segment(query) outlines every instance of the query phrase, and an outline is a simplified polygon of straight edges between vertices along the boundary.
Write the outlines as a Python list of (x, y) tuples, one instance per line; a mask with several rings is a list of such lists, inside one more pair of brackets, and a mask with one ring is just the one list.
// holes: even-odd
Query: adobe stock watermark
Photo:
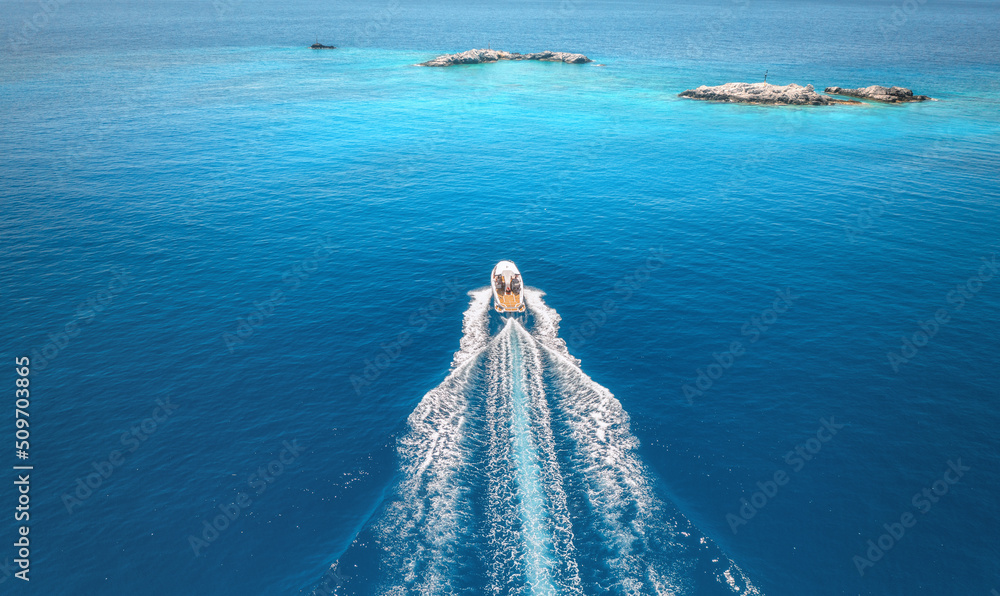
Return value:
[(870, 201), (868, 205), (860, 210), (853, 217), (855, 221), (852, 223), (844, 222), (844, 227), (846, 236), (849, 242), (853, 244), (857, 243), (864, 232), (873, 226), (874, 222), (885, 213), (885, 207), (890, 205), (891, 201), (881, 198), (876, 197)]
[(402, 12), (402, 6), (399, 0), (390, 0), (384, 7), (370, 13), (368, 20), (363, 27), (355, 26), (352, 41), (353, 47), (364, 47), (369, 45), (383, 33)]
[[(857, 244), (866, 232), (872, 229), (877, 221), (885, 212), (885, 208), (893, 204), (893, 200), (887, 198), (875, 197), (869, 201), (868, 205), (862, 208), (855, 214), (842, 222), (847, 240), (852, 244)], [(907, 167), (917, 169), (931, 169), (934, 163), (940, 160), (942, 155), (952, 149), (940, 140), (936, 140), (931, 146), (923, 150), (918, 159)], [(893, 184), (891, 191), (897, 197), (905, 190), (899, 182)]]
[(610, 316), (617, 312), (620, 306), (628, 302), (643, 285), (651, 279), (652, 273), (662, 268), (666, 263), (667, 252), (661, 247), (648, 249), (650, 254), (643, 263), (614, 284), (614, 293), (620, 297), (616, 300), (610, 298), (603, 301), (600, 309), (586, 311), (587, 321), (568, 330), (568, 346), (573, 350), (586, 344), (607, 322)]
[(451, 304), (463, 294), (458, 279), (454, 278), (446, 281), (438, 295), (410, 315), (408, 322), (412, 329), (408, 329), (401, 332), (390, 342), (379, 344), (379, 349), (373, 357), (365, 360), (365, 365), (361, 372), (350, 375), (349, 379), (356, 395), (360, 396), (365, 388), (378, 379), (396, 360), (405, 348), (412, 344), (415, 336), (423, 332), (431, 324), (439, 319), (447, 305)]
[[(886, 532), (874, 540), (870, 539), (866, 543), (868, 547), (863, 556), (859, 555), (853, 556), (852, 561), (860, 576), (864, 576), (866, 570), (872, 567), (879, 561), (904, 537), (908, 530), (912, 528), (917, 524), (918, 518), (910, 511), (904, 511), (900, 516), (898, 522), (886, 523), (882, 526)], [(955, 462), (949, 460), (943, 475), (930, 486), (913, 495), (910, 503), (921, 515), (926, 515), (939, 500), (950, 491), (950, 487), (958, 483), (971, 468), (963, 465), (959, 457)]]
[(705, 31), (695, 37), (687, 37), (686, 56), (690, 58), (701, 58), (706, 50), (727, 34), (727, 29), (743, 16), (745, 9), (750, 6), (750, 0), (729, 0), (728, 5), (723, 7), (713, 18), (705, 21)]
[(48, 26), (62, 7), (72, 2), (74, 0), (39, 0), (37, 3), (40, 10), (34, 13), (31, 18), (24, 18), (20, 26), (9, 38), (9, 48), (12, 53), (18, 53), (27, 48), (32, 39), (42, 33)]
[(927, 0), (905, 0), (900, 4), (894, 4), (892, 8), (889, 20), (881, 20), (879, 23), (879, 29), (883, 36), (884, 42), (889, 42), (898, 32), (900, 28), (906, 25), (910, 18), (917, 13), (921, 5), (927, 4)]
[[(383, 171), (377, 173), (380, 182), (395, 190), (404, 190), (425, 180), (429, 168), (433, 168), (434, 157), (439, 154), (447, 142), (442, 134), (423, 135), (395, 148), (391, 153), (387, 153), (379, 166)], [(444, 119), (458, 118), (466, 120), (475, 118), (477, 112), (488, 109), (497, 95), (497, 91), (485, 92), (479, 83), (462, 81), (463, 85), (459, 97), (444, 103), (437, 112)]]
[[(175, 211), (188, 226), (204, 226), (208, 208), (213, 207), (212, 200), (213, 195), (227, 195), (246, 181), (246, 174), (235, 163), (222, 170), (220, 174), (209, 179), (210, 187), (206, 185), (203, 189), (193, 193), (187, 193)], [(239, 159), (241, 164), (252, 164), (258, 160), (269, 158), (278, 142), (278, 135), (273, 131), (274, 124), (267, 124), (273, 128), (256, 128), (248, 132), (240, 148)], [(191, 101), (197, 101), (197, 97), (192, 96)], [(218, 209), (222, 205), (216, 205)]]
[(220, 19), (224, 18), (229, 13), (243, 3), (243, 0), (213, 0), (212, 6), (215, 11), (216, 17)]
[(234, 330), (222, 332), (222, 340), (230, 354), (234, 353), (237, 347), (244, 345), (275, 312), (278, 306), (284, 304), (288, 293), (298, 289), (310, 276), (316, 273), (319, 269), (340, 246), (332, 242), (331, 234), (328, 234), (321, 239), (310, 257), (301, 260), (286, 270), (281, 277), (282, 285), (272, 291), (267, 299), (253, 302), (253, 308), (246, 316), (237, 319)]
[(572, 17), (576, 14), (579, 2), (574, 0), (560, 0), (557, 9), (547, 8), (544, 13), (544, 17), (547, 19), (564, 19)]
[(769, 480), (762, 482), (758, 481), (756, 485), (759, 490), (752, 493), (749, 498), (743, 497), (740, 500), (741, 505), (736, 513), (727, 513), (726, 520), (735, 536), (740, 528), (745, 525), (777, 495), (781, 487), (787, 485), (795, 473), (797, 473), (822, 450), (824, 444), (830, 441), (838, 432), (847, 425), (835, 423), (835, 417), (820, 419), (821, 425), (814, 435), (802, 444), (796, 445), (794, 449), (785, 454), (784, 461), (790, 468), (790, 472), (783, 469), (776, 470)]
[[(703, 396), (714, 384), (721, 377), (732, 368), (738, 358), (745, 354), (747, 349), (741, 341), (733, 339), (729, 344), (728, 349), (720, 353), (713, 353), (713, 362), (703, 368), (696, 369), (697, 376), (693, 384), (687, 383), (680, 387), (688, 405), (693, 405), (695, 398)], [(741, 328), (741, 337), (746, 337), (749, 345), (754, 344), (778, 321), (779, 317), (787, 311), (800, 296), (796, 294), (792, 294), (790, 289), (776, 291), (776, 297), (769, 308), (764, 309), (757, 315), (752, 316)]]
[(122, 292), (131, 282), (134, 278), (124, 268), (116, 266), (111, 269), (113, 276), (104, 288), (91, 293), (84, 302), (79, 303), (74, 317), (60, 329), (48, 335), (48, 341), (40, 348), (32, 348), (30, 352), (31, 360), (34, 370), (39, 371), (45, 370), (80, 334), (83, 328), (96, 320), (113, 302), (116, 296)]
[[(928, 345), (942, 327), (951, 321), (952, 312), (947, 308), (943, 307), (936, 310), (933, 317), (918, 321), (918, 329), (909, 336), (900, 337), (902, 344), (898, 352), (887, 352), (888, 361), (894, 373), (898, 373), (902, 365), (907, 363), (917, 356), (920, 349)], [(971, 300), (975, 295), (983, 289), (984, 283), (991, 280), (999, 270), (995, 252), (988, 257), (981, 258), (984, 264), (980, 266), (976, 274), (968, 278), (965, 282), (957, 284), (953, 290), (949, 291), (945, 297), (948, 304), (954, 306), (953, 312), (960, 312), (965, 306), (967, 300)]]
[(589, 171), (594, 166), (606, 163), (609, 153), (613, 153), (614, 144), (624, 132), (626, 122), (624, 117), (616, 112), (599, 128), (599, 132), (588, 136), (587, 140), (574, 146), (573, 169), (557, 168), (538, 179), (535, 186), (539, 190), (535, 193), (530, 193), (527, 203), (513, 214), (512, 219), (508, 218), (508, 228), (519, 234), (530, 234), (550, 216), (550, 208), (554, 209), (567, 198), (577, 193), (572, 185), (578, 182), (578, 171)]
[(218, 539), (233, 523), (242, 514), (254, 504), (253, 498), (262, 496), (271, 484), (290, 466), (295, 463), (303, 450), (296, 439), (290, 442), (284, 441), (278, 455), (268, 463), (259, 467), (247, 477), (246, 490), (239, 491), (232, 500), (217, 507), (219, 514), (214, 512), (202, 520), (202, 527), (199, 535), (188, 534), (187, 541), (195, 557), (201, 556), (202, 552)]
[(77, 478), (75, 486), (61, 495), (61, 500), (68, 514), (73, 514), (75, 509), (86, 501), (109, 480), (114, 473), (126, 463), (130, 456), (134, 453), (155, 433), (166, 423), (179, 407), (171, 402), (169, 397), (162, 399), (157, 399), (149, 417), (138, 422), (120, 435), (121, 449), (113, 449), (101, 460), (92, 462), (91, 466), (94, 471)]
[(90, 118), (84, 134), (77, 135), (67, 147), (59, 152), (60, 162), (52, 171), (52, 176), (64, 183), (77, 184), (74, 175), (79, 169), (80, 162), (86, 159), (98, 159), (102, 148), (109, 149), (112, 142), (123, 137), (122, 131), (126, 129), (131, 119), (127, 116), (129, 111), (139, 111), (151, 104), (152, 93), (144, 87), (133, 87), (127, 93), (119, 94), (116, 98), (118, 103), (107, 110), (95, 114)]
[(0, 584), (4, 583), (18, 572), (16, 564), (12, 562), (9, 557), (4, 559), (3, 563), (0, 563), (0, 580)]

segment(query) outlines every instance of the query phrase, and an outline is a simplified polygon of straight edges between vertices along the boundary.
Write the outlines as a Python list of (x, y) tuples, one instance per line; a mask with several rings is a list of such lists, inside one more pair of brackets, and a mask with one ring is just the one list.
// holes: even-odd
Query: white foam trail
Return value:
[(553, 596), (557, 594), (582, 594), (572, 539), (572, 528), (551, 430), (542, 379), (542, 370), (536, 342), (516, 320), (509, 320), (489, 349), (487, 360), (489, 385), (488, 414), (490, 430), (490, 448), (487, 467), (491, 564), (489, 593), (509, 594), (512, 586), (527, 586), (532, 596)]
[(439, 386), (428, 392), (408, 418), (409, 430), (398, 442), (401, 476), (397, 499), (389, 504), (379, 533), (396, 541), (393, 555), (387, 563), (385, 578), (399, 578), (406, 585), (386, 586), (387, 591), (412, 589), (419, 594), (438, 594), (446, 592), (452, 575), (453, 559), (451, 555), (454, 544), (471, 524), (469, 508), (458, 475), (466, 458), (464, 427), (468, 416), (467, 392), (473, 372), (471, 365), (487, 346), (489, 289), (470, 292), (471, 299), (463, 321), (464, 334), (450, 374)]
[[(461, 502), (461, 487), (456, 477), (465, 456), (462, 442), (467, 406), (463, 390), (467, 385), (469, 368), (465, 367), (449, 377), (445, 383), (428, 393), (409, 419), (410, 431), (399, 440), (399, 449), (403, 479), (399, 488), (400, 498), (391, 505), (394, 510), (388, 517), (395, 527), (386, 529), (389, 534), (401, 538), (397, 555), (402, 558), (403, 580), (422, 594), (437, 594), (450, 577), (448, 556), (451, 546), (459, 537), (469, 513)], [(418, 562), (424, 565), (418, 576), (416, 567)]]
[(551, 537), (548, 526), (546, 498), (540, 481), (541, 471), (532, 433), (531, 399), (527, 389), (528, 375), (524, 365), (523, 349), (517, 331), (520, 325), (511, 318), (503, 332), (510, 347), (510, 367), (507, 372), (511, 380), (511, 429), (520, 518), (525, 549), (524, 557), (527, 579), (532, 595), (547, 596), (555, 594), (555, 588), (552, 582), (553, 568)]
[[(628, 417), (618, 402), (607, 389), (594, 382), (561, 353), (546, 346), (547, 358), (559, 391), (556, 404), (568, 423), (574, 448), (575, 468), (581, 472), (591, 510), (596, 514), (595, 527), (614, 554), (608, 565), (617, 572), (617, 591), (627, 594), (647, 594), (656, 592), (655, 585), (666, 586), (669, 580), (675, 583), (686, 575), (677, 567), (683, 559), (653, 561), (646, 556), (652, 549), (647, 535), (650, 525), (660, 525), (660, 509), (647, 480), (648, 476), (635, 452), (638, 442), (629, 430)], [(658, 540), (671, 535), (673, 528), (656, 528)], [(666, 591), (684, 591), (685, 585), (673, 585)]]
[(467, 294), (471, 297), (469, 306), (463, 318), (463, 336), (460, 342), (460, 350), (454, 355), (452, 367), (454, 368), (468, 361), (480, 353), (487, 345), (489, 341), (489, 306), (492, 290), (487, 287), (471, 291)]
[[(556, 336), (561, 317), (542, 300), (543, 293), (533, 290), (527, 302), (537, 324), (533, 332), (544, 352), (557, 389), (554, 406), (567, 421), (574, 446), (574, 470), (580, 473), (586, 486), (591, 510), (597, 514), (597, 529), (614, 554), (608, 565), (618, 573), (617, 591), (626, 594), (683, 594), (692, 590), (687, 580), (698, 555), (677, 538), (682, 531), (678, 524), (690, 525), (685, 518), (670, 515), (663, 503), (657, 498), (649, 480), (651, 476), (637, 455), (638, 441), (630, 432), (628, 415), (610, 391), (594, 381), (580, 369), (578, 360), (570, 354), (564, 342)], [(728, 568), (718, 575), (735, 593), (760, 594), (735, 564), (730, 560)]]
[[(578, 523), (600, 552), (607, 569), (595, 570), (601, 588), (621, 594), (691, 594), (694, 568), (711, 544), (706, 538), (692, 546), (690, 522), (655, 495), (652, 477), (637, 455), (638, 440), (630, 433), (628, 415), (612, 394), (585, 374), (558, 335), (560, 315), (545, 304), (541, 290), (525, 288), (525, 299), (536, 326), (529, 334), (516, 319), (510, 319), (497, 336), (489, 338), (491, 289), (472, 290), (463, 322), (463, 336), (448, 377), (425, 395), (408, 419), (409, 429), (398, 443), (401, 473), (396, 495), (375, 527), (382, 542), (382, 593), (416, 595), (449, 594), (469, 590), (469, 558), (486, 563), (486, 592), (496, 596), (584, 594), (577, 557), (585, 545), (575, 543), (574, 523)], [(716, 570), (719, 583), (740, 594), (760, 594), (736, 565), (729, 561)], [(566, 488), (573, 487), (573, 510), (581, 519), (572, 518)]]
[(486, 470), (488, 502), (486, 512), (488, 525), (489, 563), (489, 593), (498, 595), (506, 593), (511, 585), (523, 584), (525, 574), (524, 564), (520, 549), (517, 498), (512, 459), (511, 420), (511, 401), (512, 387), (509, 342), (502, 336), (510, 331), (506, 329), (491, 345), (487, 356), (487, 424), (489, 435)]
[(579, 360), (570, 355), (565, 341), (559, 337), (559, 332), (561, 317), (556, 310), (548, 306), (542, 298), (545, 294), (541, 289), (526, 287), (522, 291), (527, 308), (534, 317), (534, 325), (531, 333), (536, 339), (548, 347), (559, 352), (569, 359), (579, 364)]
[(553, 434), (549, 405), (544, 387), (543, 376), (544, 372), (540, 348), (537, 342), (516, 320), (513, 324), (512, 336), (517, 338), (517, 345), (522, 351), (522, 360), (524, 371), (524, 389), (530, 400), (530, 414), (533, 429), (532, 438), (536, 449), (538, 465), (549, 516), (547, 531), (549, 544), (554, 557), (554, 572), (559, 594), (582, 594), (571, 520), (564, 486), (564, 480), (556, 451), (556, 443)]

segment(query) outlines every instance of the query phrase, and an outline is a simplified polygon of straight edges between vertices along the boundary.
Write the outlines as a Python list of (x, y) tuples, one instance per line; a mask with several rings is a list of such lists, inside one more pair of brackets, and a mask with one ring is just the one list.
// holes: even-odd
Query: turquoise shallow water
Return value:
[[(376, 593), (387, 585), (437, 592), (529, 594), (528, 574), (564, 593), (654, 593), (658, 584), (684, 594), (732, 594), (725, 573), (765, 594), (988, 594), (1000, 585), (996, 543), (998, 294), (989, 264), (1000, 249), (998, 221), (998, 8), (992, 3), (927, 1), (893, 30), (893, 3), (585, 3), (296, 5), (246, 2), (66, 3), (2, 57), (0, 336), (7, 356), (32, 355), (34, 495), (32, 588), (10, 578), (2, 586), (37, 594), (309, 594), (335, 562), (343, 593)], [(941, 100), (922, 104), (784, 108), (707, 104), (676, 97), (696, 85), (763, 78), (818, 87), (898, 83)], [(470, 297), (500, 258), (511, 258), (560, 318), (558, 331), (580, 368), (570, 366), (536, 312), (517, 333), (488, 318), (490, 340), (469, 333)], [(503, 63), (446, 69), (413, 67), (436, 54), (488, 45), (516, 51), (584, 51), (596, 64)], [(80, 504), (66, 500), (131, 431), (168, 399), (178, 407)], [(917, 521), (861, 576), (856, 560), (907, 512)], [(394, 533), (427, 500), (431, 471), (451, 513)], [(7, 1), (0, 22), (9, 41), (42, 7)], [(235, 502), (241, 513), (205, 547), (192, 547), (191, 538)], [(969, 470), (927, 509), (919, 498), (959, 459)], [(461, 388), (451, 376), (456, 350), (482, 348)], [(516, 426), (505, 378), (524, 385)], [(921, 332), (942, 308), (947, 317), (923, 346)], [(434, 416), (458, 404), (464, 426)], [(844, 426), (825, 442), (817, 431), (830, 419)], [(742, 502), (767, 497), (751, 518), (741, 516)], [(597, 458), (602, 445), (622, 445), (618, 459)], [(531, 549), (513, 519), (532, 522)], [(307, 51), (315, 36), (342, 49)], [(526, 567), (530, 552), (547, 552), (550, 560)], [(14, 503), (13, 486), (5, 481), (1, 502)], [(410, 415), (430, 411), (424, 428)]]

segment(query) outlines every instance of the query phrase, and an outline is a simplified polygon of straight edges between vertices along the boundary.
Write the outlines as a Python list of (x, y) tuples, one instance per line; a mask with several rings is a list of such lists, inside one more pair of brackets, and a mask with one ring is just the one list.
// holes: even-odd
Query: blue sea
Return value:
[[(1000, 590), (1000, 356), (1000, 3), (974, 0), (432, 1), (105, 0), (0, 1), (0, 329), (6, 471), (0, 484), (0, 593), (52, 595), (322, 594), (997, 595)], [(828, 86), (900, 85), (938, 100), (913, 104), (770, 107), (698, 102), (676, 96), (700, 85), (765, 79), (771, 83)], [(414, 66), (439, 54), (482, 48), (584, 52), (593, 64), (509, 62), (438, 69)], [(525, 281), (526, 314), (504, 317), (490, 310), (489, 271), (501, 258), (516, 261)], [(309, 50), (316, 40), (339, 49)]]

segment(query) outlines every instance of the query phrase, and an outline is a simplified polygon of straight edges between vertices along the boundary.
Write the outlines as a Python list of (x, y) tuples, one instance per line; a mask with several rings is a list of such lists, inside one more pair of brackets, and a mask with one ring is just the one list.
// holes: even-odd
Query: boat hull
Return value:
[(490, 283), (493, 293), (495, 310), (500, 313), (523, 313), (526, 309), (523, 298), (523, 284), (519, 271), (512, 261), (501, 261), (492, 269)]

